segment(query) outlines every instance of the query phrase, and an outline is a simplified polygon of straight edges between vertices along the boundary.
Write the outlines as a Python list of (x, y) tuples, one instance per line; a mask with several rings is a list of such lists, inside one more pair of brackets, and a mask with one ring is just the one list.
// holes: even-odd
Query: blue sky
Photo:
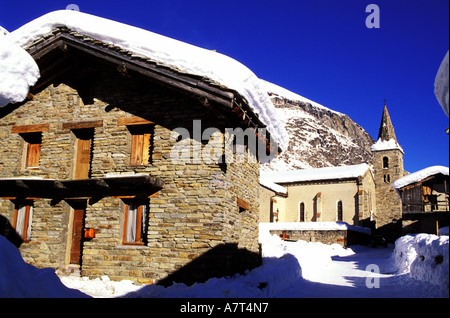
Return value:
[[(344, 0), (340, 1), (332, 0), (245, 0), (209, 1), (199, 0), (113, 1), (78, 0), (60, 1), (14, 1), (0, 0), (0, 25), (10, 31), (50, 11), (64, 9), (71, 3), (78, 5), (81, 11), (139, 27), (208, 49), (214, 49), (239, 61), (248, 67), (258, 76), (317, 102), (332, 109), (347, 114), (376, 140), (383, 107), (383, 99), (387, 99), (387, 104), (399, 142), (405, 151), (405, 169), (411, 172), (433, 165), (449, 165), (449, 137), (444, 131), (449, 125), (449, 118), (445, 115), (434, 94), (434, 80), (439, 66), (449, 47), (449, 0)], [(365, 23), (367, 15), (366, 6), (371, 3), (377, 4), (380, 10), (380, 28), (367, 28)]]

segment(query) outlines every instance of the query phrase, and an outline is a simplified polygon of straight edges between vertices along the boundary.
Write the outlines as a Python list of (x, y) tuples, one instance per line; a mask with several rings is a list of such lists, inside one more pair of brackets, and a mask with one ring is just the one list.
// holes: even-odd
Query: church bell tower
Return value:
[(394, 181), (404, 176), (404, 172), (403, 157), (404, 153), (397, 140), (388, 110), (385, 103), (377, 141), (371, 148), (373, 159), (373, 168), (376, 192), (376, 210), (375, 214), (376, 228), (376, 232), (384, 236), (388, 241), (392, 242), (401, 235), (402, 226), (401, 222), (402, 216), (402, 205), (401, 200), (392, 185)]

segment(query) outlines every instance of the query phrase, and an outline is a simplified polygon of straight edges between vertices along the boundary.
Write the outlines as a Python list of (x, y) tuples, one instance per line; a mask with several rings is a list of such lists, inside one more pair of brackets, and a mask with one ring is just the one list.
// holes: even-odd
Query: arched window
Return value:
[(305, 222), (305, 207), (304, 202), (300, 202), (299, 205), (299, 222)]
[(343, 219), (343, 205), (341, 200), (340, 199), (337, 203), (337, 221), (342, 221)]
[(383, 157), (383, 168), (387, 169), (388, 167), (389, 169), (389, 158), (387, 157)]

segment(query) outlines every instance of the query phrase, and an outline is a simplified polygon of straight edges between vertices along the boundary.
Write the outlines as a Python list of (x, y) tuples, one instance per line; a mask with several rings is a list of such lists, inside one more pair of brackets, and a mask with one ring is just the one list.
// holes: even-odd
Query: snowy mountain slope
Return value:
[(332, 110), (326, 107), (271, 83), (262, 80), (277, 110), (281, 121), (284, 125), (289, 135), (289, 142), (288, 147), (277, 159), (260, 167), (262, 171), (314, 168), (366, 163), (371, 164), (372, 158), (370, 146), (376, 142), (365, 130), (346, 115)]

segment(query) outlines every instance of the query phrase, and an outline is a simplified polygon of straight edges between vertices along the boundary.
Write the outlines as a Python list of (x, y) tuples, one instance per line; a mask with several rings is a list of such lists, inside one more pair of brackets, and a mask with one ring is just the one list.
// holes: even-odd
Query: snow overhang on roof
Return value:
[(260, 179), (269, 182), (280, 184), (315, 181), (330, 180), (356, 179), (365, 175), (370, 170), (370, 166), (364, 163), (363, 164), (347, 166), (331, 167), (287, 171), (269, 172), (262, 172)]
[(426, 168), (410, 174), (399, 179), (398, 179), (392, 183), (393, 187), (397, 190), (403, 188), (407, 186), (421, 181), (431, 176), (441, 174), (449, 177), (449, 168), (444, 166), (432, 166), (427, 168)]
[(404, 152), (402, 148), (397, 142), (396, 140), (392, 139), (388, 140), (390, 141), (382, 140), (380, 137), (376, 143), (371, 146), (371, 151), (374, 151), (391, 150), (395, 149), (400, 150), (404, 155)]
[[(157, 64), (187, 75), (201, 77), (211, 83), (231, 92), (237, 92), (240, 98), (249, 106), (249, 110), (256, 115), (253, 120), (262, 124), (276, 141), (281, 149), (286, 149), (289, 139), (283, 124), (279, 120), (275, 109), (266, 91), (255, 74), (242, 64), (231, 58), (222, 54), (195, 46), (138, 28), (117, 22), (72, 10), (62, 10), (49, 13), (28, 23), (6, 36), (25, 49), (51, 35), (55, 29), (67, 29), (72, 32), (85, 36), (92, 40), (116, 47), (132, 53), (134, 58), (149, 59)], [(194, 90), (198, 89), (200, 85), (198, 81), (190, 87)]]

